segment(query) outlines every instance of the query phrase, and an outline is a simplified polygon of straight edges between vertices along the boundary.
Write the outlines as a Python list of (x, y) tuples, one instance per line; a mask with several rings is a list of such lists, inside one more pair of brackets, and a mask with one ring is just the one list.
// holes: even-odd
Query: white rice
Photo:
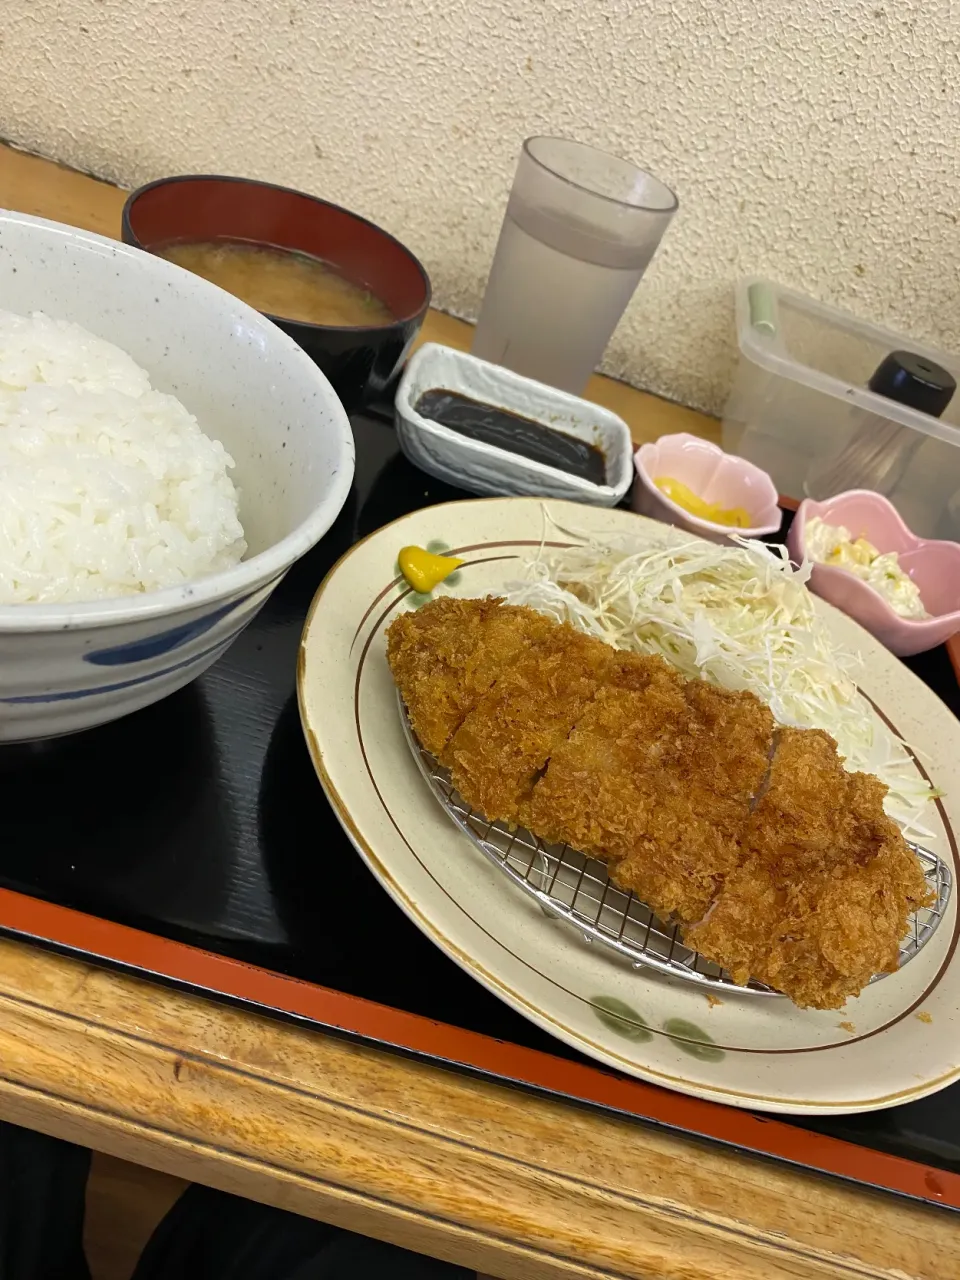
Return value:
[(234, 566), (247, 550), (238, 514), (238, 493), (227, 471), (235, 464), (221, 444), (205, 435), (195, 419), (175, 397), (151, 389), (149, 378), (123, 351), (78, 326), (37, 313), (27, 318), (0, 310), (0, 604), (86, 601), (136, 594), (171, 586)]

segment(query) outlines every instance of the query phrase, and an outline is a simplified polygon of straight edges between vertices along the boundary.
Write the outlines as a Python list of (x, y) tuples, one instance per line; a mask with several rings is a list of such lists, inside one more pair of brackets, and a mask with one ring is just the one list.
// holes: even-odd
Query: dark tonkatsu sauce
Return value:
[(468, 438), (492, 445), (599, 485), (606, 482), (606, 461), (603, 453), (597, 446), (513, 412), (476, 401), (459, 393), (440, 388), (423, 392), (415, 404), (416, 412)]

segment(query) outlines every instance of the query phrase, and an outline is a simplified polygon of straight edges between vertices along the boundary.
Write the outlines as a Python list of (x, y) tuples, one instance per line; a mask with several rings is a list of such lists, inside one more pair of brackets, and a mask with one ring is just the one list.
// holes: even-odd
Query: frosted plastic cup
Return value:
[(472, 354), (577, 395), (582, 393), (679, 203), (668, 186), (631, 163), (583, 144), (558, 138), (536, 137), (524, 141), (490, 274), (472, 349)]

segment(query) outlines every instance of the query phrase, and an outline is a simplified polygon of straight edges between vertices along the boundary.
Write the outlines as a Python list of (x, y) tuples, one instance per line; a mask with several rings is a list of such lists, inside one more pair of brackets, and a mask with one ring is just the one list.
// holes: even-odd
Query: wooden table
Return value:
[[(140, 1164), (281, 1206), (506, 1278), (631, 1277), (649, 1280), (848, 1280), (960, 1277), (960, 1228), (954, 1216), (776, 1165), (275, 1022), (15, 943), (0, 941), (0, 1116)], [(123, 192), (45, 161), (0, 147), (0, 205), (116, 235)], [(716, 438), (716, 422), (605, 379), (594, 379), (590, 393), (628, 419), (637, 440), (683, 428)], [(462, 344), (468, 327), (434, 313), (424, 336)]]

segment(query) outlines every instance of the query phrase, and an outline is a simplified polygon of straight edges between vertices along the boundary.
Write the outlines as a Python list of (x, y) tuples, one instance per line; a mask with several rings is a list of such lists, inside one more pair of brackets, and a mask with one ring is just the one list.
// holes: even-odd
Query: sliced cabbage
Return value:
[(885, 726), (856, 687), (862, 664), (859, 655), (841, 650), (832, 639), (805, 585), (810, 567), (793, 568), (784, 549), (736, 537), (734, 545), (713, 544), (664, 528), (653, 543), (620, 536), (603, 542), (589, 541), (559, 550), (542, 547), (538, 555), (524, 562), (522, 579), (507, 584), (504, 593), (510, 603), (528, 606), (626, 650), (660, 655), (688, 677), (700, 677), (726, 689), (751, 691), (769, 705), (776, 720), (783, 725), (824, 729), (834, 737), (848, 770), (873, 773), (888, 786), (885, 809), (911, 839), (931, 835), (922, 818), (935, 791), (924, 781), (904, 744)]

